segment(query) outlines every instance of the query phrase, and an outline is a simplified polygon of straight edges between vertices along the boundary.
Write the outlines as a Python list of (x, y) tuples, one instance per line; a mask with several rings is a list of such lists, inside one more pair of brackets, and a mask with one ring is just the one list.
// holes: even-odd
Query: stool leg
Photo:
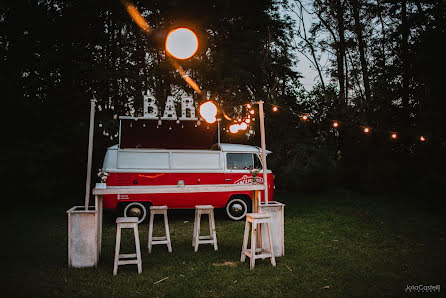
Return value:
[(113, 275), (117, 275), (118, 265), (119, 256), (120, 250), (121, 232), (121, 228), (119, 227), (117, 227), (116, 238), (115, 249), (114, 266), (113, 271)]
[(270, 224), (268, 223), (266, 223), (267, 232), (268, 236), (268, 240), (271, 256), (271, 264), (274, 266), (276, 266), (275, 256), (274, 251), (272, 239)]
[(151, 210), (150, 215), (149, 226), (148, 243), (148, 251), (149, 255), (151, 253), (152, 245), (152, 240), (153, 228), (154, 218), (154, 214)]
[(136, 223), (133, 229), (134, 231), (135, 243), (137, 259), (138, 273), (138, 274), (142, 273), (142, 263), (140, 246), (139, 235), (138, 226)]
[(197, 218), (197, 209), (195, 209), (194, 225), (193, 234), (192, 245), (193, 249), (195, 247), (195, 243), (196, 239), (195, 240), (196, 234)]
[(172, 252), (171, 241), (170, 237), (170, 233), (168, 224), (167, 211), (165, 211), (164, 214), (164, 218), (165, 230), (167, 241), (168, 252)]
[(210, 225), (211, 232), (210, 236), (211, 235), (214, 241), (214, 250), (217, 251), (218, 249), (217, 240), (216, 231), (215, 222), (214, 213), (212, 209), (209, 215), (210, 219), (209, 225)]
[(257, 229), (257, 225), (254, 221), (252, 224), (251, 239), (251, 251), (250, 266), (250, 270), (254, 269), (255, 264), (256, 246)]
[(199, 210), (197, 213), (197, 224), (195, 238), (195, 244), (194, 251), (197, 252), (198, 250), (199, 243), (200, 229), (201, 213)]
[(245, 253), (247, 249), (249, 233), (249, 223), (247, 219), (245, 223), (245, 228), (243, 241), (242, 248), (241, 257), (240, 261), (243, 262), (245, 262), (246, 255)]

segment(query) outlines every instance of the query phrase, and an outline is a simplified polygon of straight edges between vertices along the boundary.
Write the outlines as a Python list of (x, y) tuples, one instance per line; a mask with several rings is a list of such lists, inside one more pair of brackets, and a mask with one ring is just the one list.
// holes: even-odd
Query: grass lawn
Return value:
[[(226, 219), (222, 212), (216, 213), (216, 225), (219, 249), (216, 253), (210, 245), (201, 245), (195, 254), (191, 245), (193, 225), (193, 211), (169, 211), (169, 222), (173, 248), (173, 252), (169, 254), (165, 246), (155, 245), (151, 255), (147, 253), (148, 224), (140, 225), (140, 236), (143, 259), (143, 273), (138, 276), (135, 265), (120, 266), (117, 277), (112, 275), (116, 224), (111, 215), (105, 215), (104, 222), (102, 256), (97, 269), (68, 269), (67, 264), (67, 216), (65, 212), (74, 205), (82, 204), (82, 198), (75, 202), (61, 202), (56, 204), (27, 203), (2, 214), (2, 242), (1, 289), (3, 296), (116, 296), (120, 297), (137, 296), (172, 296), (211, 297), (218, 296), (239, 297), (252, 295), (276, 297), (281, 296), (297, 297), (402, 296), (407, 285), (439, 285), (446, 287), (445, 261), (446, 243), (444, 209), (424, 206), (422, 202), (408, 202), (403, 199), (391, 201), (385, 197), (338, 194), (310, 195), (278, 193), (275, 200), (285, 203), (285, 256), (277, 259), (277, 267), (272, 267), (268, 260), (257, 260), (254, 271), (249, 271), (249, 257), (245, 263), (239, 262), (245, 221), (235, 222)], [(131, 252), (133, 239), (130, 230), (123, 234), (122, 253)], [(161, 222), (157, 221), (155, 232), (161, 231)], [(438, 296), (442, 293), (427, 293), (428, 296)], [(419, 296), (419, 293), (406, 293), (410, 296)], [(167, 277), (163, 282), (154, 283)]]

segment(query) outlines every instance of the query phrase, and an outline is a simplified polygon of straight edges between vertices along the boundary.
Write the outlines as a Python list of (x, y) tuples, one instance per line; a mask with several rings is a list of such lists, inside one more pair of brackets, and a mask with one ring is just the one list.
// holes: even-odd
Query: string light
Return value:
[(279, 111), (278, 110), (278, 107), (277, 106), (273, 106), (272, 110), (275, 112)]
[(420, 140), (422, 142), (426, 141), (426, 139), (423, 135), (422, 137), (421, 135)]
[(308, 116), (307, 115), (303, 115), (302, 118), (302, 119), (306, 121), (308, 118)]
[(392, 139), (396, 139), (397, 138), (397, 134), (396, 133), (392, 133), (391, 135)]
[(248, 125), (251, 121), (250, 118), (246, 118), (248, 119), (245, 119), (245, 121)]
[(336, 121), (334, 121), (332, 125), (333, 125), (333, 127), (337, 128), (339, 125), (340, 124)]
[(367, 127), (366, 127), (363, 129), (364, 133), (369, 133), (370, 131), (371, 130)]
[(254, 110), (251, 110), (248, 112), (252, 115), (254, 115), (255, 111), (254, 113)]
[(245, 122), (242, 122), (239, 126), (241, 130), (246, 130), (248, 126)]
[(250, 109), (251, 108), (251, 104), (247, 104), (247, 108)]

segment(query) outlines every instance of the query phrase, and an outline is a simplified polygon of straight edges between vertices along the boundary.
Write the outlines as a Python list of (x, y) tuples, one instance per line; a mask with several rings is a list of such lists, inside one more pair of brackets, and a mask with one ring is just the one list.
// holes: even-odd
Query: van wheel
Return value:
[(138, 217), (139, 219), (138, 224), (143, 222), (146, 219), (147, 215), (147, 207), (144, 205), (138, 202), (131, 202), (124, 208), (124, 212), (123, 213), (124, 217)]
[(244, 199), (240, 197), (231, 197), (226, 206), (226, 212), (228, 217), (236, 221), (240, 220), (244, 218), (248, 212), (249, 207), (248, 206), (248, 205)]

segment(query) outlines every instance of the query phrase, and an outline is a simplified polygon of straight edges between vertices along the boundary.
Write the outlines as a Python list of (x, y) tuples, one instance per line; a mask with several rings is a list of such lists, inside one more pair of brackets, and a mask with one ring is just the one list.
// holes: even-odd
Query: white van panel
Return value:
[(118, 168), (137, 169), (169, 169), (169, 152), (142, 152), (132, 151), (130, 152), (120, 151), (118, 155)]
[(176, 169), (220, 169), (220, 152), (203, 152), (197, 153), (175, 152), (171, 152), (171, 169), (175, 170)]

